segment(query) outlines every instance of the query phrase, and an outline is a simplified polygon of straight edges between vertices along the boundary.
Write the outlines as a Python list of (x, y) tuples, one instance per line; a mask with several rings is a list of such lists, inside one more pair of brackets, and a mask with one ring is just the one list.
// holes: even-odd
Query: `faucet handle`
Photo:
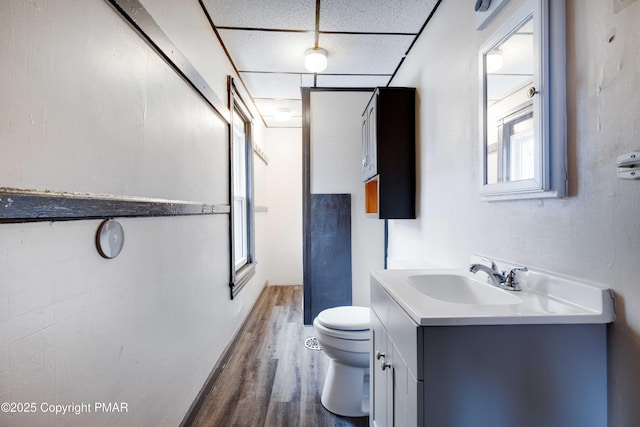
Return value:
[(516, 275), (517, 271), (521, 271), (525, 272), (529, 270), (527, 268), (523, 266), (524, 267), (518, 267), (512, 268), (508, 274), (507, 275), (505, 283), (505, 287), (506, 287), (513, 290), (521, 290), (520, 285), (519, 287), (519, 282)]
[(493, 271), (499, 272), (500, 271), (494, 261), (493, 261), (486, 257), (485, 257), (480, 258), (484, 261), (489, 262), (491, 263), (491, 267)]

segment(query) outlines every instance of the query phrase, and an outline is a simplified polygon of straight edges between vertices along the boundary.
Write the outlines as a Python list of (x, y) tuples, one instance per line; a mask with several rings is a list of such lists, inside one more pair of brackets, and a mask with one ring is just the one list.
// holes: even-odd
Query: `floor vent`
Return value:
[(314, 350), (321, 350), (321, 347), (316, 337), (309, 337), (305, 339), (304, 344), (307, 349)]

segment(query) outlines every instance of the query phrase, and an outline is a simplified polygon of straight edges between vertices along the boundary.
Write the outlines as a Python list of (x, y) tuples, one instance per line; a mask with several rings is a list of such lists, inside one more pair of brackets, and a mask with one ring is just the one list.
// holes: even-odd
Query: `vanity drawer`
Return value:
[(423, 368), (422, 364), (417, 361), (422, 360), (423, 340), (423, 336), (418, 326), (403, 310), (382, 287), (374, 278), (371, 278), (371, 307), (380, 320), (388, 335), (406, 363), (408, 368), (418, 382), (423, 379)]

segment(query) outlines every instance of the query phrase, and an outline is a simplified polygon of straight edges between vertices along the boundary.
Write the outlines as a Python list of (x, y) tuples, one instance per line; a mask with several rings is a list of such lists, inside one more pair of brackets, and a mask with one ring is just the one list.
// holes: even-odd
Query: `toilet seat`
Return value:
[(338, 339), (357, 341), (368, 341), (370, 338), (370, 329), (358, 330), (344, 330), (329, 328), (322, 325), (316, 320), (314, 322), (314, 326), (318, 332), (323, 334), (329, 337), (340, 338)]
[(358, 341), (370, 340), (370, 312), (368, 307), (350, 306), (343, 306), (324, 310), (318, 315), (314, 321), (314, 326), (321, 332), (329, 336), (342, 339)]
[(317, 318), (319, 323), (323, 326), (333, 329), (346, 330), (368, 330), (370, 327), (370, 311), (368, 307), (352, 306), (342, 306), (324, 310), (318, 314)]

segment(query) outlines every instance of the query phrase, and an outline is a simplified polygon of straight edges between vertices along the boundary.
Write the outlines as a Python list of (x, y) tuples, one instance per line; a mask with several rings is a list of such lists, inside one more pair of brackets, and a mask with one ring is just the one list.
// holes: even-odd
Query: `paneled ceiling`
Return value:
[[(250, 96), (254, 101), (268, 127), (301, 127), (301, 87), (329, 87), (333, 88), (386, 86), (441, 0), (200, 0)], [(315, 46), (328, 50), (328, 67), (323, 73), (313, 74), (304, 69), (304, 51)], [(293, 117), (285, 122), (278, 122), (273, 115), (277, 108), (289, 108)]]

